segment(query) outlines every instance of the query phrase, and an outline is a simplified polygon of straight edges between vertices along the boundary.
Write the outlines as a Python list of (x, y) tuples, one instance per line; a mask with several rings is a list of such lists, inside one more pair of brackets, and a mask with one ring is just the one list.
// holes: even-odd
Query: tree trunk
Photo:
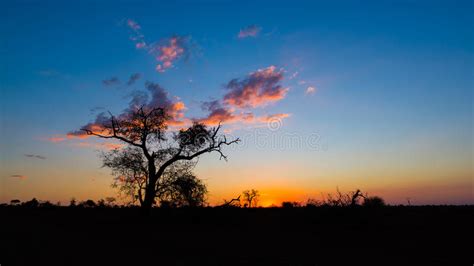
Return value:
[(146, 210), (150, 210), (151, 209), (153, 205), (155, 200), (156, 192), (155, 188), (157, 179), (156, 169), (155, 165), (154, 160), (149, 160), (148, 165), (148, 183), (146, 184), (145, 193), (144, 199), (142, 204), (141, 207)]
[(152, 208), (154, 200), (154, 193), (147, 188), (145, 192), (145, 197), (141, 206), (143, 209), (147, 209), (148, 210)]

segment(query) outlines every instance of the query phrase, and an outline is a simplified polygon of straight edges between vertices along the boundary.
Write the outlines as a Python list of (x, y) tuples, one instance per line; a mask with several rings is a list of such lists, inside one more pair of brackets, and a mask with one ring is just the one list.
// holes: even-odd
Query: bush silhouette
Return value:
[(383, 199), (383, 198), (376, 196), (369, 196), (371, 197), (367, 197), (364, 199), (363, 206), (368, 207), (381, 207), (385, 206), (385, 202)]
[(282, 202), (282, 207), (285, 208), (289, 208), (300, 207), (300, 203), (296, 202)]
[(23, 203), (23, 206), (31, 208), (35, 208), (39, 206), (39, 201), (35, 198), (34, 198), (31, 200)]

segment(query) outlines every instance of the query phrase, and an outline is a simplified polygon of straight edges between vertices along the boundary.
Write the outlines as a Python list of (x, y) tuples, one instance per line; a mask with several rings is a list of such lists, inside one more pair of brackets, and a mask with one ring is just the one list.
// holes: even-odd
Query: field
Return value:
[(250, 209), (228, 208), (176, 209), (154, 209), (150, 215), (143, 215), (138, 208), (27, 208), (7, 206), (0, 208), (2, 246), (0, 256), (2, 266), (15, 265), (110, 265), (114, 264), (129, 265), (357, 265), (366, 264), (389, 265), (456, 265), (461, 262), (465, 265), (471, 265), (473, 261), (472, 244), (473, 206), (434, 206), (412, 207), (354, 208), (262, 208)]

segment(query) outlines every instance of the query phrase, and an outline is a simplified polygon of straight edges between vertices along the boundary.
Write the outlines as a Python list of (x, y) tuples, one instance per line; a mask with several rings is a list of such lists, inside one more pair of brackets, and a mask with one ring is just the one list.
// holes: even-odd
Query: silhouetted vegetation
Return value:
[[(221, 158), (227, 158), (222, 151), (221, 147), (237, 143), (239, 139), (228, 141), (226, 137), (219, 135), (220, 125), (210, 129), (203, 124), (195, 123), (187, 129), (183, 129), (171, 136), (167, 136), (167, 123), (171, 118), (168, 114), (166, 109), (144, 104), (138, 107), (133, 105), (125, 114), (116, 117), (110, 113), (110, 117), (101, 116), (93, 127), (85, 127), (81, 129), (88, 134), (108, 139), (116, 139), (128, 145), (128, 147), (110, 152), (103, 155), (104, 166), (111, 168), (113, 173), (117, 176), (114, 183), (124, 193), (140, 203), (143, 208), (149, 209), (156, 203), (156, 199), (165, 194), (168, 200), (158, 199), (163, 203), (170, 200), (179, 202), (169, 202), (173, 204), (183, 204), (182, 199), (178, 199), (174, 193), (178, 191), (185, 193), (202, 189), (201, 183), (195, 182), (196, 188), (186, 191), (179, 189), (177, 183), (169, 182), (168, 178), (175, 178), (184, 181), (185, 176), (175, 176), (170, 169), (183, 167), (187, 168), (186, 163), (178, 165), (182, 162), (193, 162), (202, 154), (213, 152), (220, 154)], [(187, 204), (196, 205), (202, 204), (199, 202), (193, 202), (188, 200)], [(174, 187), (166, 188), (168, 184), (174, 184)], [(174, 191), (168, 193), (168, 188)], [(190, 195), (180, 195), (184, 198)], [(162, 193), (163, 189), (167, 192)]]
[(363, 206), (368, 207), (381, 207), (385, 206), (385, 202), (383, 199), (383, 198), (376, 196), (372, 196), (370, 197), (365, 197), (364, 199)]
[(469, 244), (473, 221), (473, 206), (385, 206), (380, 208), (319, 206), (311, 208), (297, 207), (292, 201), (289, 208), (154, 208), (144, 217), (138, 207), (97, 207), (78, 207), (28, 208), (24, 206), (0, 206), (1, 265), (148, 265), (158, 261), (160, 265), (314, 265), (354, 264), (354, 257), (365, 264), (402, 265), (446, 265), (469, 264), (472, 258)]
[(249, 208), (258, 206), (258, 202), (260, 195), (261, 194), (257, 191), (259, 190), (252, 189), (250, 190), (246, 190), (242, 192), (243, 197), (244, 201), (244, 207), (248, 207)]
[(301, 207), (300, 203), (296, 202), (289, 202), (285, 201), (287, 202), (282, 202), (281, 206), (284, 208), (288, 208)]

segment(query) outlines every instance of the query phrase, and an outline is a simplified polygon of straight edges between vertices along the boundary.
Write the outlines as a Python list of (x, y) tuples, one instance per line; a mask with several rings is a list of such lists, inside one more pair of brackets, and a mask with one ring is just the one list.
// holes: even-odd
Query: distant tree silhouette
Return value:
[(76, 207), (77, 204), (75, 198), (72, 198), (70, 201), (69, 207)]
[(116, 200), (114, 197), (106, 197), (105, 199), (107, 206), (111, 207), (116, 205), (113, 204), (115, 204)]
[(376, 196), (372, 196), (368, 197), (365, 197), (364, 199), (363, 206), (368, 207), (381, 207), (385, 206), (385, 202), (383, 198)]
[(250, 190), (246, 190), (242, 193), (245, 204), (243, 205), (249, 208), (253, 207), (257, 207), (260, 194), (258, 190), (252, 189)]
[(97, 207), (101, 207), (102, 208), (106, 207), (106, 204), (104, 199), (99, 199), (97, 202)]
[(97, 207), (97, 205), (93, 200), (89, 199), (87, 200), (82, 202), (78, 204), (78, 207), (82, 207), (91, 208)]
[(31, 208), (35, 208), (39, 206), (39, 201), (35, 198), (32, 199), (32, 200), (25, 202), (22, 204), (23, 206)]
[(311, 198), (310, 198), (307, 200), (306, 207), (317, 207), (322, 205), (322, 202), (319, 201), (315, 199)]
[(13, 205), (18, 205), (22, 202), (21, 201), (17, 199), (14, 199), (10, 201), (10, 204)]
[[(127, 163), (134, 164), (137, 162), (137, 158), (146, 162), (145, 169), (140, 169), (140, 175), (146, 174), (145, 178), (141, 178), (133, 183), (142, 187), (137, 191), (143, 195), (143, 200), (140, 201), (141, 206), (146, 209), (150, 209), (155, 202), (157, 194), (157, 184), (169, 167), (179, 161), (191, 161), (206, 153), (215, 152), (220, 154), (220, 158), (226, 158), (222, 151), (222, 147), (238, 142), (239, 139), (228, 141), (225, 136), (219, 135), (220, 125), (214, 128), (209, 129), (204, 125), (199, 123), (195, 123), (187, 129), (182, 129), (171, 137), (166, 136), (168, 116), (164, 108), (152, 108), (147, 105), (132, 109), (117, 117), (111, 114), (109, 118), (101, 117), (96, 123), (94, 129), (87, 127), (81, 129), (88, 134), (107, 139), (116, 139), (128, 144), (129, 149), (126, 149), (130, 156), (124, 158)], [(133, 169), (137, 169), (142, 167), (142, 165), (133, 165)]]
[(360, 203), (360, 199), (366, 197), (366, 195), (362, 194), (361, 190), (357, 189), (358, 190), (347, 193), (342, 193), (337, 187), (337, 193), (334, 195), (330, 194), (327, 194), (326, 198), (322, 203), (323, 206), (341, 207), (345, 207), (349, 206), (353, 207), (359, 205)]
[(52, 208), (57, 207), (49, 201), (43, 201), (45, 202), (41, 202), (39, 205), (39, 207), (46, 208)]

